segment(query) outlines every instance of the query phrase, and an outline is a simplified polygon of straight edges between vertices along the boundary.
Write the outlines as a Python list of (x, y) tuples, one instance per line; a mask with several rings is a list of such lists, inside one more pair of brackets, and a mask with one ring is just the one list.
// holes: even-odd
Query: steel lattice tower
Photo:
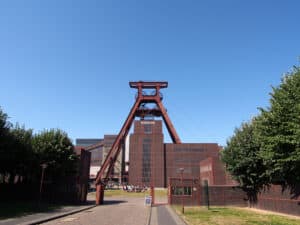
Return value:
[[(126, 136), (127, 136), (135, 117), (144, 117), (149, 115), (159, 117), (163, 117), (165, 124), (173, 142), (177, 144), (181, 143), (180, 139), (162, 103), (162, 94), (160, 93), (160, 89), (168, 87), (168, 82), (149, 82), (140, 81), (136, 82), (129, 82), (130, 87), (137, 89), (137, 93), (135, 102), (131, 109), (129, 114), (122, 127), (109, 152), (100, 170), (97, 175), (96, 180), (96, 204), (98, 205), (103, 203), (104, 194), (104, 190), (107, 183), (108, 179), (111, 174), (113, 170), (114, 165), (121, 150), (124, 145)], [(153, 103), (157, 106), (154, 108), (147, 108), (147, 104)], [(147, 94), (146, 89), (151, 90), (150, 94)]]

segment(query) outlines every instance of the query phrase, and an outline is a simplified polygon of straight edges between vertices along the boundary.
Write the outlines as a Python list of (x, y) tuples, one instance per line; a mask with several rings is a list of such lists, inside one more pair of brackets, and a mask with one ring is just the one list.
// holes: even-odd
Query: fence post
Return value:
[(209, 194), (208, 181), (206, 180), (204, 180), (204, 188), (205, 202), (207, 206), (208, 211), (210, 206), (209, 198)]

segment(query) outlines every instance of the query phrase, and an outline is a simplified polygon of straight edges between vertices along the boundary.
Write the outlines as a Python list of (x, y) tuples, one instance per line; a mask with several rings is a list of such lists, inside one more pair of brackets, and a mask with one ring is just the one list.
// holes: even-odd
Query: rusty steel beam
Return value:
[(160, 111), (158, 108), (151, 109), (147, 109), (141, 108), (143, 109), (138, 108), (140, 109), (136, 109), (138, 110), (136, 111), (135, 116), (139, 117), (143, 117), (142, 118), (149, 115), (157, 117), (163, 116), (162, 115), (161, 109)]
[(162, 113), (162, 116), (166, 125), (168, 131), (170, 135), (173, 142), (173, 143), (178, 144), (182, 143), (181, 142), (181, 141), (171, 121), (161, 101), (158, 101), (157, 104), (160, 109)]
[[(142, 115), (142, 113), (150, 113), (155, 116), (162, 116), (174, 144), (175, 143), (181, 143), (181, 142), (171, 121), (161, 101), (162, 99), (159, 92), (161, 88), (165, 88), (168, 86), (168, 82), (147, 82), (140, 81), (136, 82), (129, 82), (131, 88), (138, 88), (138, 95), (134, 104), (131, 109), (129, 114), (122, 127), (109, 152), (100, 170), (97, 174), (96, 181), (96, 205), (103, 204), (104, 191), (108, 178), (112, 172), (112, 170), (122, 147), (122, 142), (124, 142), (127, 135), (129, 131), (135, 117), (136, 116)], [(155, 103), (158, 108), (147, 110), (140, 107), (141, 105), (146, 103)], [(143, 89), (154, 89), (156, 90), (154, 95), (147, 95), (143, 94)]]
[(89, 151), (90, 150), (100, 147), (103, 147), (104, 144), (103, 141), (101, 141), (95, 144), (91, 145), (90, 145), (84, 148), (84, 149)]
[(137, 82), (129, 82), (129, 84), (131, 88), (135, 88), (140, 89), (138, 88), (147, 89), (156, 89), (154, 88), (159, 87), (160, 89), (165, 88), (169, 87), (168, 86), (168, 82), (162, 81), (158, 82), (152, 81), (154, 82), (150, 81), (139, 81)]
[(106, 170), (110, 163), (110, 159), (118, 153), (119, 146), (121, 142), (121, 140), (125, 138), (128, 133), (130, 129), (130, 127), (134, 119), (135, 112), (141, 103), (139, 99), (138, 99), (133, 106), (126, 120), (112, 146), (100, 170), (96, 179), (96, 184), (100, 183), (105, 170)]

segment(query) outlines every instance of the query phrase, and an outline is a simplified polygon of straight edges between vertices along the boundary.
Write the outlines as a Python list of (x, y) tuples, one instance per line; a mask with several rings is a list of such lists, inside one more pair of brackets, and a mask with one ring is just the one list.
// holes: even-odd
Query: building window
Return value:
[(144, 133), (147, 134), (151, 134), (152, 132), (152, 125), (150, 124), (144, 124)]
[(191, 192), (192, 188), (193, 187), (188, 186), (190, 187), (172, 187), (172, 195), (191, 195), (192, 191)]
[(149, 138), (145, 138), (143, 141), (142, 149), (143, 153), (142, 162), (142, 182), (147, 183), (151, 182), (150, 181), (151, 175), (151, 139)]

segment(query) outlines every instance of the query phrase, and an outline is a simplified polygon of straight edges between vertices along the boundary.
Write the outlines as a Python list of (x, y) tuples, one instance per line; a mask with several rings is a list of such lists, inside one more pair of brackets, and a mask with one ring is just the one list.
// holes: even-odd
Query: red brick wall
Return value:
[[(129, 184), (138, 185), (142, 185), (151, 186), (152, 184), (156, 187), (165, 187), (164, 161), (163, 137), (162, 130), (162, 121), (153, 120), (155, 121), (134, 121), (134, 133), (130, 136), (129, 159)], [(143, 182), (143, 145), (145, 139), (150, 140), (150, 147), (151, 145), (150, 154), (150, 158), (151, 176), (149, 182)], [(145, 126), (151, 126), (151, 132), (147, 132), (147, 130), (145, 130)]]
[(212, 162), (213, 158), (211, 157), (209, 157), (201, 161), (200, 162), (200, 179), (202, 184), (205, 181), (203, 180), (207, 180), (208, 184), (209, 185), (213, 185), (214, 183), (213, 167), (213, 163)]
[[(273, 211), (277, 212), (290, 214), (300, 216), (300, 196), (292, 196), (295, 195), (291, 193), (290, 189), (282, 190), (281, 186), (277, 185), (272, 185), (269, 190), (265, 190), (265, 191), (258, 195), (257, 203), (252, 206), (255, 208)], [(300, 190), (300, 188), (298, 188), (298, 194)]]
[[(185, 186), (186, 187), (190, 186), (192, 190), (191, 195), (187, 196), (188, 195), (171, 195), (172, 191), (169, 191), (169, 203), (172, 204), (178, 204), (178, 205), (182, 204), (182, 199), (185, 206), (186, 205), (206, 205), (206, 198), (205, 191), (203, 187), (198, 179), (185, 179), (181, 182), (181, 178), (169, 178), (169, 190), (173, 188)], [(246, 193), (242, 191), (239, 187), (235, 186), (217, 185), (209, 186), (209, 197), (210, 205), (219, 206), (247, 206), (246, 197), (247, 199)]]
[(208, 157), (217, 157), (219, 153), (219, 147), (216, 143), (200, 144), (199, 143), (195, 144), (184, 143), (182, 144), (165, 144), (166, 158), (166, 178), (173, 177), (180, 177), (180, 172), (179, 168), (184, 168), (184, 178), (194, 178), (199, 179), (200, 175), (199, 166), (199, 162), (204, 159)]
[(204, 180), (207, 180), (209, 185), (231, 185), (236, 186), (239, 184), (234, 180), (233, 180), (229, 173), (228, 174), (225, 170), (225, 166), (220, 159), (218, 155), (217, 157), (209, 157), (205, 159), (200, 162), (200, 179), (202, 184)]
[[(247, 196), (245, 192), (240, 188), (237, 186), (216, 185), (215, 185), (211, 185), (213, 186), (209, 186), (209, 197), (210, 205), (223, 206), (238, 206), (245, 207), (248, 205), (247, 202)], [(201, 205), (205, 205), (206, 204), (204, 198), (204, 190), (202, 187), (202, 194)]]
[(88, 186), (90, 169), (91, 155), (92, 154), (88, 151), (84, 150), (81, 151), (80, 160), (80, 168), (78, 186), (78, 200), (81, 202), (85, 202), (87, 197)]
[[(169, 204), (180, 205), (181, 205), (183, 200), (183, 204), (187, 206), (191, 206), (200, 205), (201, 197), (201, 187), (198, 179), (183, 179), (181, 182), (181, 178), (169, 178), (168, 184), (168, 190), (169, 196), (168, 200)], [(172, 189), (178, 187), (183, 187), (191, 187), (191, 195), (172, 195)]]

